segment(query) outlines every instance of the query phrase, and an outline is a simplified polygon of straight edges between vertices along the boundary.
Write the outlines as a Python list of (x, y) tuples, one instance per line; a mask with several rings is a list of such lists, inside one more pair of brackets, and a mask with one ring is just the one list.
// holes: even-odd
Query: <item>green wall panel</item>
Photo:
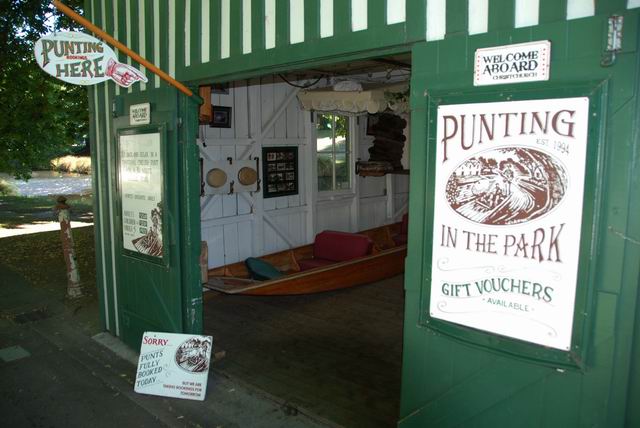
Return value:
[[(490, 12), (490, 33), (470, 37), (450, 35), (444, 41), (416, 44), (413, 51), (411, 184), (409, 253), (407, 259), (403, 382), (400, 427), (447, 426), (491, 427), (496, 426), (543, 426), (548, 427), (587, 426), (620, 427), (637, 416), (629, 392), (638, 392), (638, 382), (629, 372), (637, 369), (637, 346), (633, 339), (637, 323), (639, 246), (625, 237), (637, 237), (637, 187), (631, 186), (638, 181), (638, 75), (637, 34), (638, 12), (625, 12), (624, 50), (613, 67), (605, 68), (600, 65), (606, 27), (606, 15), (566, 22), (555, 22), (535, 27), (506, 31), (498, 23), (502, 18)], [(587, 175), (592, 177), (595, 187), (585, 189), (585, 212), (594, 211), (594, 217), (583, 224), (583, 234), (592, 235), (592, 252), (582, 253), (579, 286), (584, 291), (587, 316), (583, 332), (574, 338), (584, 336), (587, 346), (582, 370), (563, 368), (502, 354), (500, 350), (460, 342), (421, 324), (419, 301), (429, 293), (429, 253), (424, 250), (431, 247), (433, 186), (425, 185), (432, 178), (435, 120), (426, 109), (427, 94), (437, 93), (490, 93), (488, 88), (474, 88), (472, 84), (473, 54), (477, 48), (529, 40), (551, 40), (552, 46), (551, 81), (519, 85), (533, 91), (577, 83), (600, 82), (605, 102), (599, 107), (603, 125), (591, 138), (601, 138), (601, 143), (589, 155)], [(541, 16), (546, 22), (561, 13), (548, 2), (541, 2)], [(502, 85), (494, 89), (517, 89), (515, 85)]]

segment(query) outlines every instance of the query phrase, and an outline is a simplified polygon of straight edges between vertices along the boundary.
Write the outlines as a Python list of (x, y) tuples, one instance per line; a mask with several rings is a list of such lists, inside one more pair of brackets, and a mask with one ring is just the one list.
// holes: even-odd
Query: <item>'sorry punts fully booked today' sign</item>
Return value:
[(589, 101), (586, 97), (538, 100), (446, 105), (438, 106), (437, 146), (430, 307), (431, 317), (562, 350), (570, 349), (578, 265), (587, 139)]
[(127, 87), (138, 81), (147, 82), (146, 76), (133, 66), (119, 62), (116, 54), (106, 43), (87, 34), (78, 32), (61, 32), (44, 36), (35, 43), (34, 50), (35, 59), (40, 67), (49, 74), (68, 83), (79, 85), (92, 85), (111, 79), (120, 86)]

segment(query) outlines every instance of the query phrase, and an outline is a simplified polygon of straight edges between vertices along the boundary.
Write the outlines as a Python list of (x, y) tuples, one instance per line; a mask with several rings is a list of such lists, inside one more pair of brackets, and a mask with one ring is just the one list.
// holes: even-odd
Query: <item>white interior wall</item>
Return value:
[[(299, 181), (300, 194), (292, 196), (264, 199), (261, 192), (206, 196), (201, 198), (202, 239), (208, 242), (210, 268), (241, 261), (248, 257), (270, 253), (310, 243), (317, 232), (328, 229), (354, 232), (398, 221), (408, 198), (408, 175), (390, 175), (383, 177), (355, 177), (355, 193), (327, 199), (315, 192), (315, 144), (311, 114), (300, 109), (295, 94), (297, 90), (276, 78), (265, 77), (258, 79), (232, 83), (228, 94), (212, 94), (212, 105), (232, 107), (232, 128), (212, 128), (207, 125), (200, 126), (200, 142), (201, 156), (212, 160), (261, 158), (262, 146), (298, 145)], [(368, 159), (368, 149), (372, 143), (372, 137), (366, 135), (366, 116), (353, 123), (356, 138), (355, 158)]]

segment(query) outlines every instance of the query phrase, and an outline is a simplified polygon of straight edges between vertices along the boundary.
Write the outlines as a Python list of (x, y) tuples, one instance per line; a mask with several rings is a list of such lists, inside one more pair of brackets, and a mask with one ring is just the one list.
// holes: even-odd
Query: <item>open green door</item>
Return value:
[(113, 223), (118, 315), (122, 340), (136, 350), (139, 346), (143, 331), (154, 331), (201, 334), (202, 330), (202, 298), (198, 263), (200, 247), (198, 155), (195, 141), (197, 129), (197, 102), (172, 88), (164, 87), (141, 92), (116, 96), (113, 107), (113, 127), (114, 178)]
[[(518, 427), (637, 426), (629, 393), (634, 388), (633, 367), (638, 359), (632, 339), (637, 315), (639, 246), (628, 237), (637, 236), (638, 118), (638, 12), (624, 12), (624, 39), (613, 65), (603, 51), (607, 45), (608, 16), (600, 16), (470, 36), (455, 33), (441, 41), (416, 45), (413, 52), (410, 235), (405, 284), (406, 292), (402, 403), (399, 427)], [(477, 49), (548, 40), (551, 46), (550, 80), (490, 86), (474, 86), (474, 55)], [(447, 30), (463, 25), (447, 14)], [(550, 223), (563, 210), (567, 211), (562, 222)]]

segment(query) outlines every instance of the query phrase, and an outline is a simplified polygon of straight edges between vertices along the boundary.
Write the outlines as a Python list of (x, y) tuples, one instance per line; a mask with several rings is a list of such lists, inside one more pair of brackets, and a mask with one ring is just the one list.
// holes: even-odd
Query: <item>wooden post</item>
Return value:
[(58, 217), (61, 229), (61, 237), (64, 255), (67, 271), (68, 285), (66, 294), (67, 298), (73, 299), (82, 297), (82, 291), (80, 285), (80, 281), (79, 272), (77, 266), (73, 240), (71, 230), (69, 211), (69, 207), (66, 203), (66, 199), (63, 195), (57, 198), (58, 203), (55, 208), (58, 213)]

